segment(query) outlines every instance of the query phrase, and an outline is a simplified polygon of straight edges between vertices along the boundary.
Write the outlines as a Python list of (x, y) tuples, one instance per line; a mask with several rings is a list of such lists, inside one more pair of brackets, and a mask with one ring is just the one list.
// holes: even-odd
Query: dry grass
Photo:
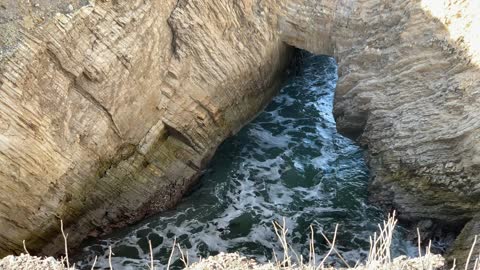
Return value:
[[(410, 259), (403, 257), (393, 259), (391, 255), (393, 235), (397, 221), (393, 213), (382, 225), (378, 225), (378, 232), (374, 233), (370, 238), (370, 247), (368, 255), (364, 263), (350, 266), (346, 260), (335, 247), (338, 230), (338, 224), (336, 227), (331, 240), (322, 233), (330, 248), (321, 261), (317, 263), (314, 245), (313, 232), (313, 227), (311, 230), (309, 259), (306, 263), (302, 256), (298, 256), (291, 248), (287, 241), (287, 236), (288, 230), (285, 226), (285, 220), (283, 225), (274, 222), (274, 227), (278, 238), (284, 251), (284, 257), (282, 261), (276, 260), (273, 264), (276, 268), (271, 269), (285, 269), (285, 265), (290, 269), (312, 270), (333, 269), (325, 264), (328, 258), (334, 255), (344, 263), (343, 269), (364, 269), (368, 270), (385, 269), (423, 269), (425, 270), (436, 269), (443, 266), (444, 262), (440, 256), (431, 254), (429, 248), (424, 256), (414, 259)], [(290, 256), (291, 253), (295, 254), (295, 261)], [(421, 254), (421, 247), (419, 244), (419, 254)]]
[[(273, 262), (261, 264), (236, 254), (230, 254), (220, 253), (219, 255), (203, 259), (190, 265), (188, 259), (188, 254), (174, 241), (166, 269), (170, 268), (178, 249), (178, 257), (184, 265), (185, 269), (194, 270), (220, 269), (237, 270), (249, 269), (262, 270), (314, 270), (335, 269), (325, 264), (333, 255), (345, 265), (341, 269), (370, 270), (396, 269), (403, 270), (419, 269), (424, 270), (445, 269), (444, 260), (440, 255), (435, 255), (430, 252), (431, 241), (422, 255), (422, 248), (419, 241), (418, 246), (419, 258), (408, 258), (404, 255), (393, 259), (391, 253), (393, 234), (397, 221), (393, 213), (383, 224), (378, 226), (378, 231), (370, 239), (370, 248), (366, 260), (362, 263), (351, 266), (335, 247), (338, 230), (338, 224), (330, 240), (323, 232), (322, 235), (330, 247), (326, 254), (317, 260), (314, 243), (314, 229), (311, 225), (311, 234), (309, 238), (309, 254), (306, 260), (302, 256), (297, 254), (288, 241), (288, 230), (283, 219), (283, 224), (273, 222), (274, 229), (283, 251), (283, 257), (279, 259), (275, 253)], [(65, 257), (57, 261), (52, 258), (42, 258), (30, 256), (24, 244), (25, 253), (19, 256), (8, 256), (0, 261), (0, 269), (35, 269), (74, 270), (76, 265), (70, 266), (67, 242), (68, 234), (64, 233), (63, 222), (60, 223), (61, 229), (65, 244)], [(480, 253), (474, 257), (473, 251), (478, 242), (475, 236), (464, 270), (480, 270)], [(149, 240), (150, 260), (146, 266), (151, 270), (162, 269), (156, 267), (151, 243)], [(110, 246), (108, 260), (110, 270), (114, 270), (112, 262), (112, 250)], [(91, 269), (95, 268), (97, 258), (96, 256)], [(471, 259), (476, 258), (472, 266), (468, 263)], [(456, 269), (455, 261), (451, 270)]]
[[(275, 231), (283, 251), (283, 258), (278, 258), (274, 253), (274, 261), (270, 263), (260, 265), (237, 254), (222, 254), (202, 260), (188, 267), (189, 270), (223, 269), (236, 270), (250, 269), (263, 270), (313, 270), (336, 269), (324, 264), (330, 256), (336, 256), (344, 265), (341, 269), (370, 270), (385, 270), (389, 269), (408, 270), (419, 269), (424, 270), (447, 269), (443, 257), (430, 253), (431, 241), (425, 250), (425, 254), (422, 255), (422, 246), (418, 243), (418, 258), (408, 258), (404, 255), (393, 259), (391, 255), (393, 234), (398, 221), (393, 213), (382, 225), (379, 225), (378, 231), (374, 235), (370, 237), (370, 250), (365, 262), (351, 267), (346, 260), (335, 247), (335, 243), (337, 236), (338, 226), (335, 227), (334, 233), (330, 240), (322, 233), (330, 248), (319, 263), (317, 263), (314, 244), (313, 233), (313, 226), (310, 239), (308, 260), (306, 261), (294, 251), (288, 241), (288, 230), (285, 225), (285, 221), (281, 224), (274, 222)], [(480, 270), (480, 254), (479, 253), (472, 270)], [(474, 240), (469, 258), (470, 259), (476, 243)], [(465, 270), (470, 268), (468, 262), (465, 266)], [(455, 266), (450, 270), (456, 270)]]

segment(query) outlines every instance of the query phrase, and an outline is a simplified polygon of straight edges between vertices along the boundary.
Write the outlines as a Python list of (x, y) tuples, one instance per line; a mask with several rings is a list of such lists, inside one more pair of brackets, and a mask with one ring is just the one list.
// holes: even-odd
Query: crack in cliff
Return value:
[(123, 139), (120, 131), (118, 127), (113, 118), (113, 116), (106, 107), (102, 104), (92, 95), (82, 87), (78, 84), (77, 80), (76, 79), (72, 88), (83, 97), (89, 101), (95, 106), (106, 116), (109, 121), (114, 132), (120, 139)]
[(173, 24), (173, 14), (178, 7), (181, 0), (177, 0), (173, 9), (172, 10), (172, 11), (167, 19), (167, 24), (172, 34), (171, 46), (172, 52), (172, 56), (176, 58), (176, 59), (180, 59), (179, 58), (178, 50), (176, 42), (178, 33), (177, 35), (175, 28)]
[(83, 72), (79, 77), (65, 67), (64, 66), (56, 54), (47, 46), (46, 51), (50, 58), (53, 62), (71, 81), (71, 85), (70, 89), (72, 89), (79, 94), (102, 112), (111, 124), (111, 127), (115, 134), (121, 139), (123, 139), (120, 131), (113, 118), (113, 116), (106, 107), (91, 94), (87, 91), (78, 83), (78, 79), (85, 76)]
[(197, 172), (201, 172), (201, 168), (199, 167), (195, 164), (194, 163), (193, 161), (189, 160), (186, 163), (185, 161), (185, 165), (186, 165), (193, 170)]
[(196, 152), (199, 153), (196, 146), (195, 145), (192, 141), (192, 140), (187, 137), (187, 136), (177, 129), (171, 125), (163, 121), (163, 123), (166, 129), (168, 137), (169, 136), (171, 136), (179, 141), (183, 143), (192, 149)]

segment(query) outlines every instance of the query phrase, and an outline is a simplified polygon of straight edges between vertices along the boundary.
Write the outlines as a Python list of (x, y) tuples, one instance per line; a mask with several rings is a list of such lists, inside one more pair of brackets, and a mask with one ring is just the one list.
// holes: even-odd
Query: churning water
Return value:
[[(150, 255), (148, 240), (152, 241), (155, 265), (166, 265), (175, 237), (182, 248), (187, 250), (191, 260), (221, 252), (238, 252), (261, 261), (272, 259), (272, 250), (281, 255), (281, 249), (274, 232), (272, 221), (280, 221), (285, 218), (293, 248), (297, 253), (308, 254), (309, 225), (313, 224), (315, 229), (316, 251), (320, 257), (329, 249), (320, 232), (331, 237), (334, 227), (338, 223), (337, 249), (350, 261), (361, 259), (365, 256), (369, 246), (368, 240), (384, 217), (381, 211), (367, 204), (367, 187), (369, 174), (363, 158), (364, 152), (350, 140), (337, 133), (332, 111), (334, 90), (337, 78), (336, 62), (330, 57), (305, 55), (298, 71), (288, 79), (280, 93), (266, 109), (252, 122), (243, 128), (239, 133), (222, 144), (196, 190), (182, 201), (175, 210), (156, 215), (136, 225), (116, 232), (107, 237), (90, 241), (79, 256), (83, 258), (78, 264), (88, 270), (95, 256), (99, 257), (97, 265), (99, 269), (108, 268), (108, 246), (113, 250), (112, 264), (119, 269), (147, 269)], [(409, 249), (408, 244), (397, 239), (396, 249)], [(177, 261), (176, 266), (182, 265)]]

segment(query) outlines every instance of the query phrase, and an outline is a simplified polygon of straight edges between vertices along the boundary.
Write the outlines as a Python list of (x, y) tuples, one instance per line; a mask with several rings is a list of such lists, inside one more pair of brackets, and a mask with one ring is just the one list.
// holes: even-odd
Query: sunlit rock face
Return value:
[[(335, 55), (339, 60), (339, 78), (334, 109), (338, 130), (356, 139), (368, 149), (368, 162), (372, 169), (371, 198), (375, 201), (397, 209), (401, 218), (411, 221), (431, 218), (433, 226), (424, 229), (428, 231), (436, 231), (435, 225), (459, 229), (480, 210), (480, 131), (480, 126), (478, 105), (480, 96), (479, 48), (480, 19), (478, 15), (480, 5), (479, 1), (358, 1), (346, 28), (334, 30)], [(474, 235), (480, 233), (478, 225), (467, 226), (468, 232), (463, 232), (461, 240), (464, 250), (472, 244)], [(468, 252), (462, 255), (456, 254), (461, 263)]]
[[(121, 225), (173, 206), (201, 172), (220, 142), (237, 130), (263, 107), (275, 93), (293, 46), (319, 54), (334, 55), (338, 60), (340, 77), (337, 89), (334, 110), (339, 131), (357, 140), (369, 150), (369, 164), (373, 170), (372, 199), (398, 209), (402, 218), (411, 220), (430, 219), (444, 223), (462, 224), (472, 218), (479, 209), (480, 186), (477, 101), (479, 94), (479, 6), (475, 1), (286, 0), (198, 1), (187, 0), (107, 2), (72, 4), (66, 8), (52, 0), (33, 7), (29, 2), (10, 2), (0, 8), (0, 17), (9, 19), (2, 26), (2, 35), (12, 38), (3, 43), (0, 70), (0, 217), (0, 254), (21, 250), (23, 238), (30, 248), (50, 252), (64, 248), (59, 233), (59, 220), (64, 219), (71, 243), (77, 243), (94, 229), (101, 230), (112, 224)], [(467, 239), (474, 234), (475, 229), (469, 229)]]
[[(64, 221), (71, 248), (94, 229), (102, 230), (113, 224), (121, 225), (138, 219), (150, 213), (172, 207), (193, 182), (223, 139), (237, 130), (267, 104), (275, 93), (292, 50), (281, 41), (275, 31), (276, 18), (270, 14), (264, 4), (224, 1), (143, 1), (113, 1), (84, 6), (70, 13), (53, 15), (43, 14), (45, 20), (21, 35), (19, 40), (10, 42), (1, 62), (0, 87), (0, 254), (21, 251), (24, 238), (28, 248), (49, 253), (64, 249), (59, 231), (60, 218)], [(19, 1), (20, 6), (6, 7), (4, 13), (16, 8), (17, 16), (32, 12), (41, 12), (40, 8)]]
[[(368, 162), (372, 170), (371, 201), (397, 209), (401, 218), (413, 222), (427, 219), (435, 222), (425, 231), (439, 231), (441, 227), (460, 231), (464, 224), (477, 215), (480, 209), (480, 171), (479, 116), (480, 75), (479, 66), (480, 44), (480, 1), (380, 1), (376, 0), (350, 1), (305, 1), (300, 2), (290, 1), (285, 7), (286, 12), (280, 21), (279, 28), (285, 41), (289, 44), (321, 54), (332, 54), (337, 58), (339, 74), (334, 109), (338, 130), (368, 148)], [(466, 260), (474, 235), (480, 233), (478, 223), (473, 220), (465, 229), (453, 249), (464, 251), (454, 253), (460, 264)]]

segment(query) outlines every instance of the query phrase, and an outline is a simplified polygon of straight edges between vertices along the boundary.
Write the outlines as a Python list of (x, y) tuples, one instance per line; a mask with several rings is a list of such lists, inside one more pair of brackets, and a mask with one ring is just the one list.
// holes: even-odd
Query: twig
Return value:
[(383, 222), (383, 227), (379, 225), (379, 233), (374, 233), (374, 237), (370, 237), (370, 249), (366, 264), (368, 268), (375, 268), (380, 265), (391, 263), (391, 247), (394, 229), (397, 222), (395, 218), (395, 211), (392, 214), (388, 216), (388, 220)]
[[(352, 268), (351, 267), (348, 263), (338, 251), (334, 246), (333, 249), (337, 255), (348, 268)], [(332, 246), (332, 244), (326, 236), (321, 231), (321, 234), (327, 242), (330, 245), (328, 246)], [(357, 264), (359, 263), (358, 261)], [(356, 268), (355, 266), (354, 268)]]
[(284, 258), (281, 264), (284, 266), (289, 265), (291, 265), (291, 260), (289, 254), (289, 250), (287, 240), (287, 236), (288, 230), (286, 226), (285, 218), (283, 218), (283, 226), (278, 223), (279, 222), (274, 221), (273, 223), (275, 232), (281, 243), (282, 247), (284, 251)]
[(420, 259), (420, 261), (422, 265), (422, 269), (425, 269), (424, 260), (424, 258), (422, 258), (421, 243), (421, 237), (420, 232), (418, 226), (417, 228), (417, 235), (418, 251), (418, 255)]
[(27, 249), (26, 246), (25, 240), (23, 240), (23, 246), (24, 250), (28, 256), (29, 254), (30, 256), (30, 254)]
[(275, 250), (272, 250), (273, 256), (274, 261), (277, 263), (278, 263), (278, 258), (276, 254)]
[(187, 268), (189, 264), (188, 259), (188, 249), (186, 252), (187, 255), (185, 257), (185, 254), (184, 254), (180, 245), (180, 244), (177, 243), (177, 246), (180, 252), (181, 256), (181, 258), (180, 258), (183, 263), (185, 268)]
[(170, 268), (172, 258), (175, 250), (176, 242), (176, 236), (174, 239), (172, 250), (170, 255), (168, 261), (166, 269), (169, 270)]
[(150, 255), (150, 268), (151, 270), (155, 270), (154, 264), (153, 253), (152, 244), (150, 239), (148, 242), (149, 243)]
[(428, 264), (428, 269), (433, 269), (433, 267), (432, 263), (433, 263), (431, 259), (431, 248), (432, 242), (433, 241), (429, 240), (429, 245), (427, 247), (425, 255), (427, 259), (429, 266)]
[(110, 270), (113, 270), (112, 259), (112, 249), (110, 245), (109, 247), (109, 256), (108, 258)]
[(421, 246), (420, 232), (418, 226), (417, 229), (417, 235), (418, 239), (417, 237), (418, 241), (417, 241), (418, 243), (418, 253), (419, 257), (422, 257)]
[(336, 239), (338, 227), (338, 224), (336, 224), (333, 238), (331, 245), (331, 247), (330, 249), (325, 256), (321, 262), (319, 266), (323, 268), (323, 265), (326, 260), (330, 255), (331, 253), (334, 249), (334, 247)]
[(92, 270), (94, 270), (97, 260), (97, 258), (99, 257), (95, 256), (91, 269)]
[(309, 251), (310, 249), (309, 256), (309, 266), (314, 267), (314, 266), (316, 263), (316, 257), (314, 243), (314, 232), (313, 225), (310, 225), (311, 236), (309, 246)]
[(68, 253), (68, 249), (67, 242), (68, 234), (66, 234), (64, 233), (63, 220), (61, 219), (60, 218), (61, 232), (64, 239), (65, 255), (65, 257), (67, 265), (67, 269), (70, 269)]
[(468, 270), (468, 267), (470, 259), (475, 247), (477, 240), (477, 235), (475, 235), (474, 240), (474, 241), (470, 250), (469, 253), (466, 263), (465, 268), (465, 270)]

